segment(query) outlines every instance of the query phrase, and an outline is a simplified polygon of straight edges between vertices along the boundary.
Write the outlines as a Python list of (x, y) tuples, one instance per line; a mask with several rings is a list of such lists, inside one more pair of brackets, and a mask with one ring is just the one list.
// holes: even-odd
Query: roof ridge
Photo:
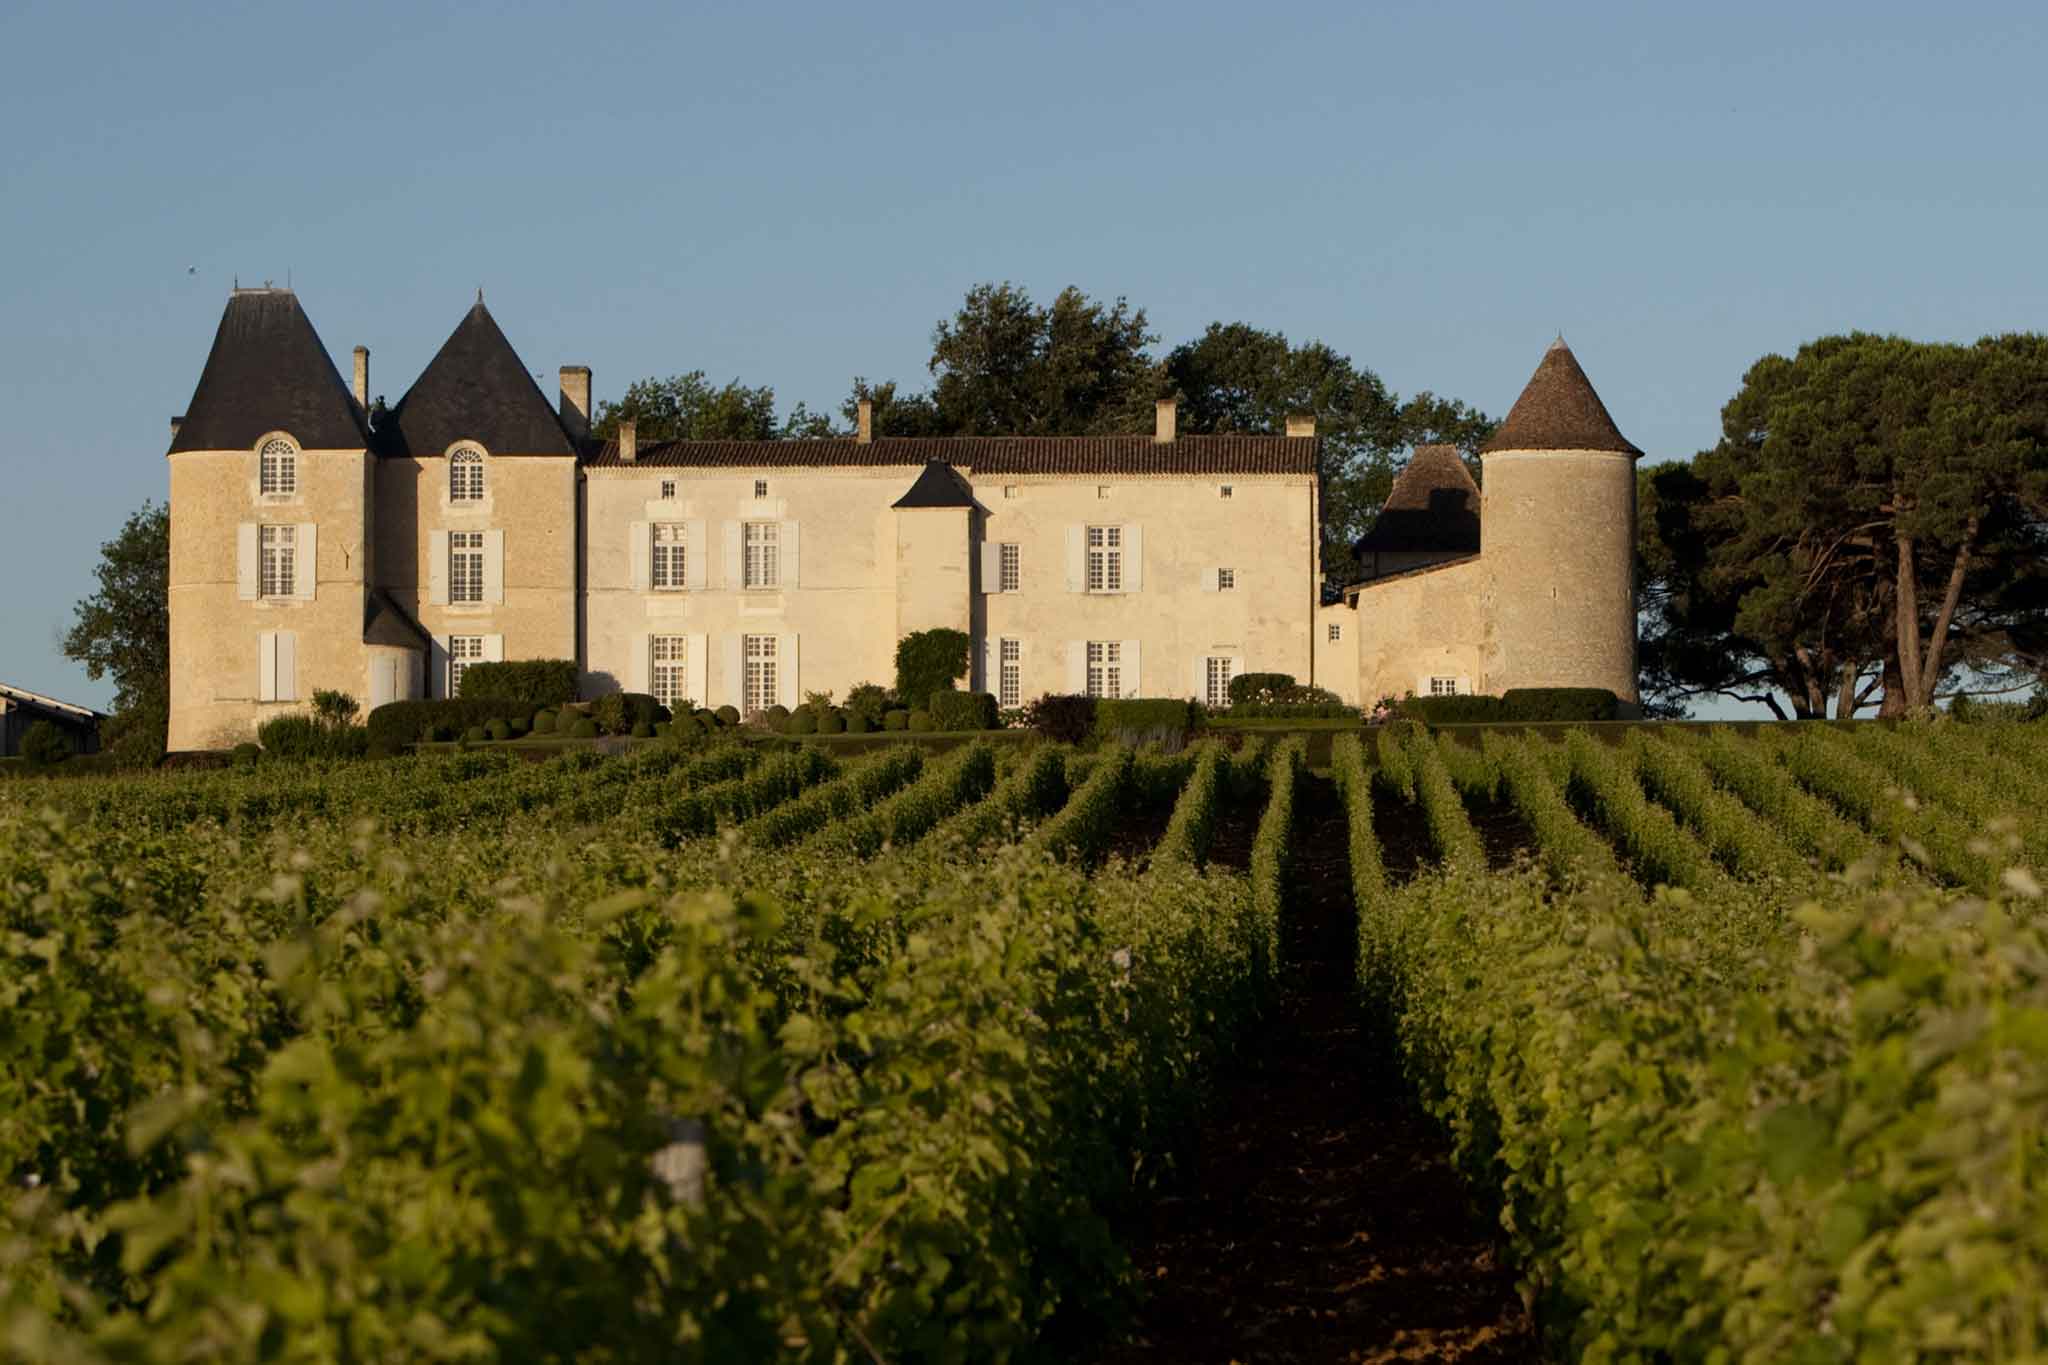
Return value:
[(288, 289), (234, 290), (229, 297), (191, 399), (168, 452), (246, 449), (270, 431), (286, 431), (305, 449), (367, 449), (371, 438), (365, 416), (295, 294)]
[(437, 457), (459, 440), (476, 440), (494, 455), (576, 455), (578, 446), (481, 299), (474, 303), (396, 405), (385, 428), (392, 434), (392, 453)]
[(1584, 450), (1622, 453), (1638, 458), (1643, 452), (1623, 437), (1569, 346), (1559, 336), (1549, 347), (1504, 420), (1481, 449), (1481, 455), (1509, 451), (1551, 451)]

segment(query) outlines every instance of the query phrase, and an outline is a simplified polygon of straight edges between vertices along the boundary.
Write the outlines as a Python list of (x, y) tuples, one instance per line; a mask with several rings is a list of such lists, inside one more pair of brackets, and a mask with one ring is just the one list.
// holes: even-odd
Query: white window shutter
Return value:
[(1080, 694), (1087, 692), (1087, 642), (1083, 640), (1068, 640), (1067, 645), (1067, 693)]
[(237, 583), (238, 597), (243, 600), (253, 600), (259, 596), (259, 526), (253, 523), (241, 523), (237, 529)]
[(259, 678), (256, 696), (258, 701), (267, 702), (277, 700), (276, 655), (276, 632), (265, 631), (258, 634), (259, 657)]
[(317, 551), (317, 525), (310, 523), (296, 525), (294, 564), (294, 597), (303, 600), (314, 600), (316, 593), (318, 556)]
[(483, 596), (487, 603), (504, 604), (504, 559), (505, 533), (503, 529), (489, 529), (484, 531)]
[(743, 585), (742, 552), (742, 532), (741, 523), (737, 521), (725, 521), (723, 525), (723, 583), (729, 589), (740, 589)]
[(1087, 591), (1086, 527), (1076, 525), (1067, 527), (1066, 571), (1068, 591), (1076, 593)]
[(624, 690), (642, 694), (650, 692), (651, 660), (651, 635), (640, 633), (632, 637), (634, 642)]
[(984, 541), (980, 548), (981, 593), (993, 594), (1001, 591), (1000, 566), (1000, 556), (1001, 548), (999, 543)]
[(799, 523), (791, 520), (780, 522), (778, 554), (779, 587), (792, 589), (800, 587)]
[[(437, 605), (446, 605), (449, 600), (449, 549), (448, 532), (444, 530), (431, 530), (429, 537), (429, 603)], [(440, 656), (445, 659), (445, 642)]]
[(651, 547), (650, 524), (644, 521), (635, 521), (629, 525), (629, 583), (634, 592), (645, 592), (650, 590)]
[(803, 697), (799, 687), (799, 635), (792, 633), (778, 636), (777, 655), (778, 689), (780, 704), (793, 710), (800, 702)]
[(1122, 537), (1124, 552), (1123, 575), (1123, 586), (1125, 592), (1134, 592), (1143, 590), (1144, 565), (1143, 527), (1135, 524), (1125, 524)]
[(1204, 570), (1202, 591), (1212, 593), (1220, 591), (1220, 569), (1212, 567)]
[(1120, 671), (1120, 683), (1124, 697), (1131, 698), (1143, 696), (1142, 685), (1141, 644), (1136, 640), (1123, 640), (1121, 644)]
[(745, 705), (743, 652), (744, 640), (741, 634), (731, 634), (724, 637), (722, 664), (721, 691), (730, 704), (744, 711)]
[(1469, 677), (1457, 677), (1455, 684), (1456, 692), (1460, 695), (1471, 695), (1474, 691)]
[(692, 634), (687, 637), (686, 682), (686, 697), (701, 707), (709, 706), (708, 683), (708, 634)]
[(482, 654), (480, 662), (503, 662), (505, 657), (504, 652), (504, 637), (501, 633), (482, 636)]
[(274, 700), (288, 702), (297, 700), (295, 656), (295, 633), (287, 631), (275, 632), (275, 693)]
[(1241, 656), (1231, 656), (1231, 676), (1233, 680), (1246, 671), (1245, 659)]
[[(686, 523), (686, 565), (687, 585), (689, 589), (700, 590), (706, 588), (708, 579), (707, 566), (706, 524), (701, 518)], [(701, 693), (693, 698), (702, 706), (705, 702)]]

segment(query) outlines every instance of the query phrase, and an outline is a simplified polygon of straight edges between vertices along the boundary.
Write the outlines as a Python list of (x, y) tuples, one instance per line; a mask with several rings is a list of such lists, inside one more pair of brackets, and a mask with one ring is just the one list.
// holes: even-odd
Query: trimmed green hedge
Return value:
[(1157, 740), (1173, 746), (1184, 744), (1201, 723), (1202, 714), (1197, 704), (1189, 700), (1168, 698), (1118, 699), (1102, 698), (1095, 703), (1094, 726), (1097, 734), (1107, 739), (1137, 745)]
[(1406, 698), (1401, 705), (1402, 713), (1435, 725), (1477, 723), (1562, 723), (1615, 720), (1620, 702), (1613, 692), (1594, 688), (1527, 688), (1509, 690), (1501, 696), (1467, 695)]
[(579, 673), (575, 661), (566, 659), (536, 659), (528, 660), (472, 663), (463, 669), (460, 700), (508, 700), (525, 702), (533, 706), (557, 705), (575, 701), (578, 695)]
[(949, 688), (932, 691), (928, 705), (934, 729), (947, 732), (996, 729), (998, 722), (998, 703), (993, 694), (982, 692), (964, 692)]
[(458, 734), (493, 720), (531, 719), (535, 709), (530, 703), (515, 700), (462, 698), (453, 700), (413, 700), (388, 703), (371, 711), (366, 724), (370, 746), (389, 749), (416, 743), (435, 727), (444, 727)]
[(1291, 691), (1297, 685), (1293, 675), (1278, 673), (1247, 672), (1238, 674), (1229, 681), (1228, 699), (1232, 705), (1272, 701), (1276, 695)]

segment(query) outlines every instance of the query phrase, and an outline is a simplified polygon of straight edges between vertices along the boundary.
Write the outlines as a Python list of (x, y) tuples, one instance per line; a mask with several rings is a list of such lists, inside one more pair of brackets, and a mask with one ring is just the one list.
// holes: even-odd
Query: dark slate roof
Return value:
[[(635, 466), (694, 468), (913, 467), (937, 460), (979, 476), (1028, 475), (1312, 475), (1317, 469), (1318, 438), (1227, 435), (1186, 437), (1160, 444), (1151, 435), (1075, 437), (956, 437), (878, 438), (866, 445), (853, 440), (725, 441), (642, 443)], [(615, 440), (600, 445), (587, 461), (593, 467), (621, 467)]]
[(1480, 547), (1481, 494), (1457, 448), (1448, 445), (1419, 445), (1396, 481), (1370, 532), (1357, 545), (1358, 552), (1431, 551), (1477, 552)]
[(907, 492), (891, 506), (898, 509), (933, 508), (970, 508), (977, 505), (970, 488), (951, 466), (940, 460), (930, 460)]
[(250, 449), (263, 434), (276, 430), (287, 432), (305, 449), (363, 449), (370, 441), (362, 414), (295, 295), (290, 290), (238, 289), (231, 294), (196, 389), (168, 452)]
[(1622, 436), (1567, 344), (1560, 338), (1551, 345), (1527, 385), (1493, 436), (1482, 446), (1482, 452), (1572, 450), (1608, 451), (1640, 456), (1643, 452)]
[(480, 299), (470, 310), (392, 412), (389, 422), (379, 425), (384, 453), (430, 457), (443, 455), (450, 446), (463, 439), (477, 441), (492, 455), (573, 455), (578, 452), (552, 404), (548, 402)]
[(409, 647), (417, 645), (431, 650), (431, 636), (401, 608), (384, 588), (373, 588), (366, 597), (363, 639), (364, 644)]

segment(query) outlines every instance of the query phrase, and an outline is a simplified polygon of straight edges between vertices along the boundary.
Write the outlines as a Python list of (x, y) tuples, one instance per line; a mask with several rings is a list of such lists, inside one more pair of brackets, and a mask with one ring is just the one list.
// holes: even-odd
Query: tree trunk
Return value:
[(1883, 688), (1879, 711), (1880, 718), (1893, 718), (1905, 716), (1910, 708), (1907, 685), (1900, 665), (1899, 650), (1895, 648), (1886, 654), (1883, 669)]
[(1894, 676), (1888, 666), (1883, 715), (1894, 716), (1907, 714), (1916, 707), (1921, 675), (1921, 644), (1913, 538), (1902, 534), (1897, 541), (1897, 553), (1894, 662), (1897, 669), (1898, 697), (1894, 699)]
[(1847, 661), (1842, 666), (1835, 710), (1836, 718), (1844, 720), (1853, 718), (1857, 704), (1857, 692), (1861, 674), (1860, 664), (1856, 661)]
[(1914, 682), (1914, 706), (1920, 710), (1930, 709), (1942, 670), (1942, 661), (1948, 636), (1964, 585), (1980, 519), (1974, 512), (1968, 519), (1963, 540), (1957, 551), (1941, 605), (1929, 640), (1922, 654), (1921, 674)]

